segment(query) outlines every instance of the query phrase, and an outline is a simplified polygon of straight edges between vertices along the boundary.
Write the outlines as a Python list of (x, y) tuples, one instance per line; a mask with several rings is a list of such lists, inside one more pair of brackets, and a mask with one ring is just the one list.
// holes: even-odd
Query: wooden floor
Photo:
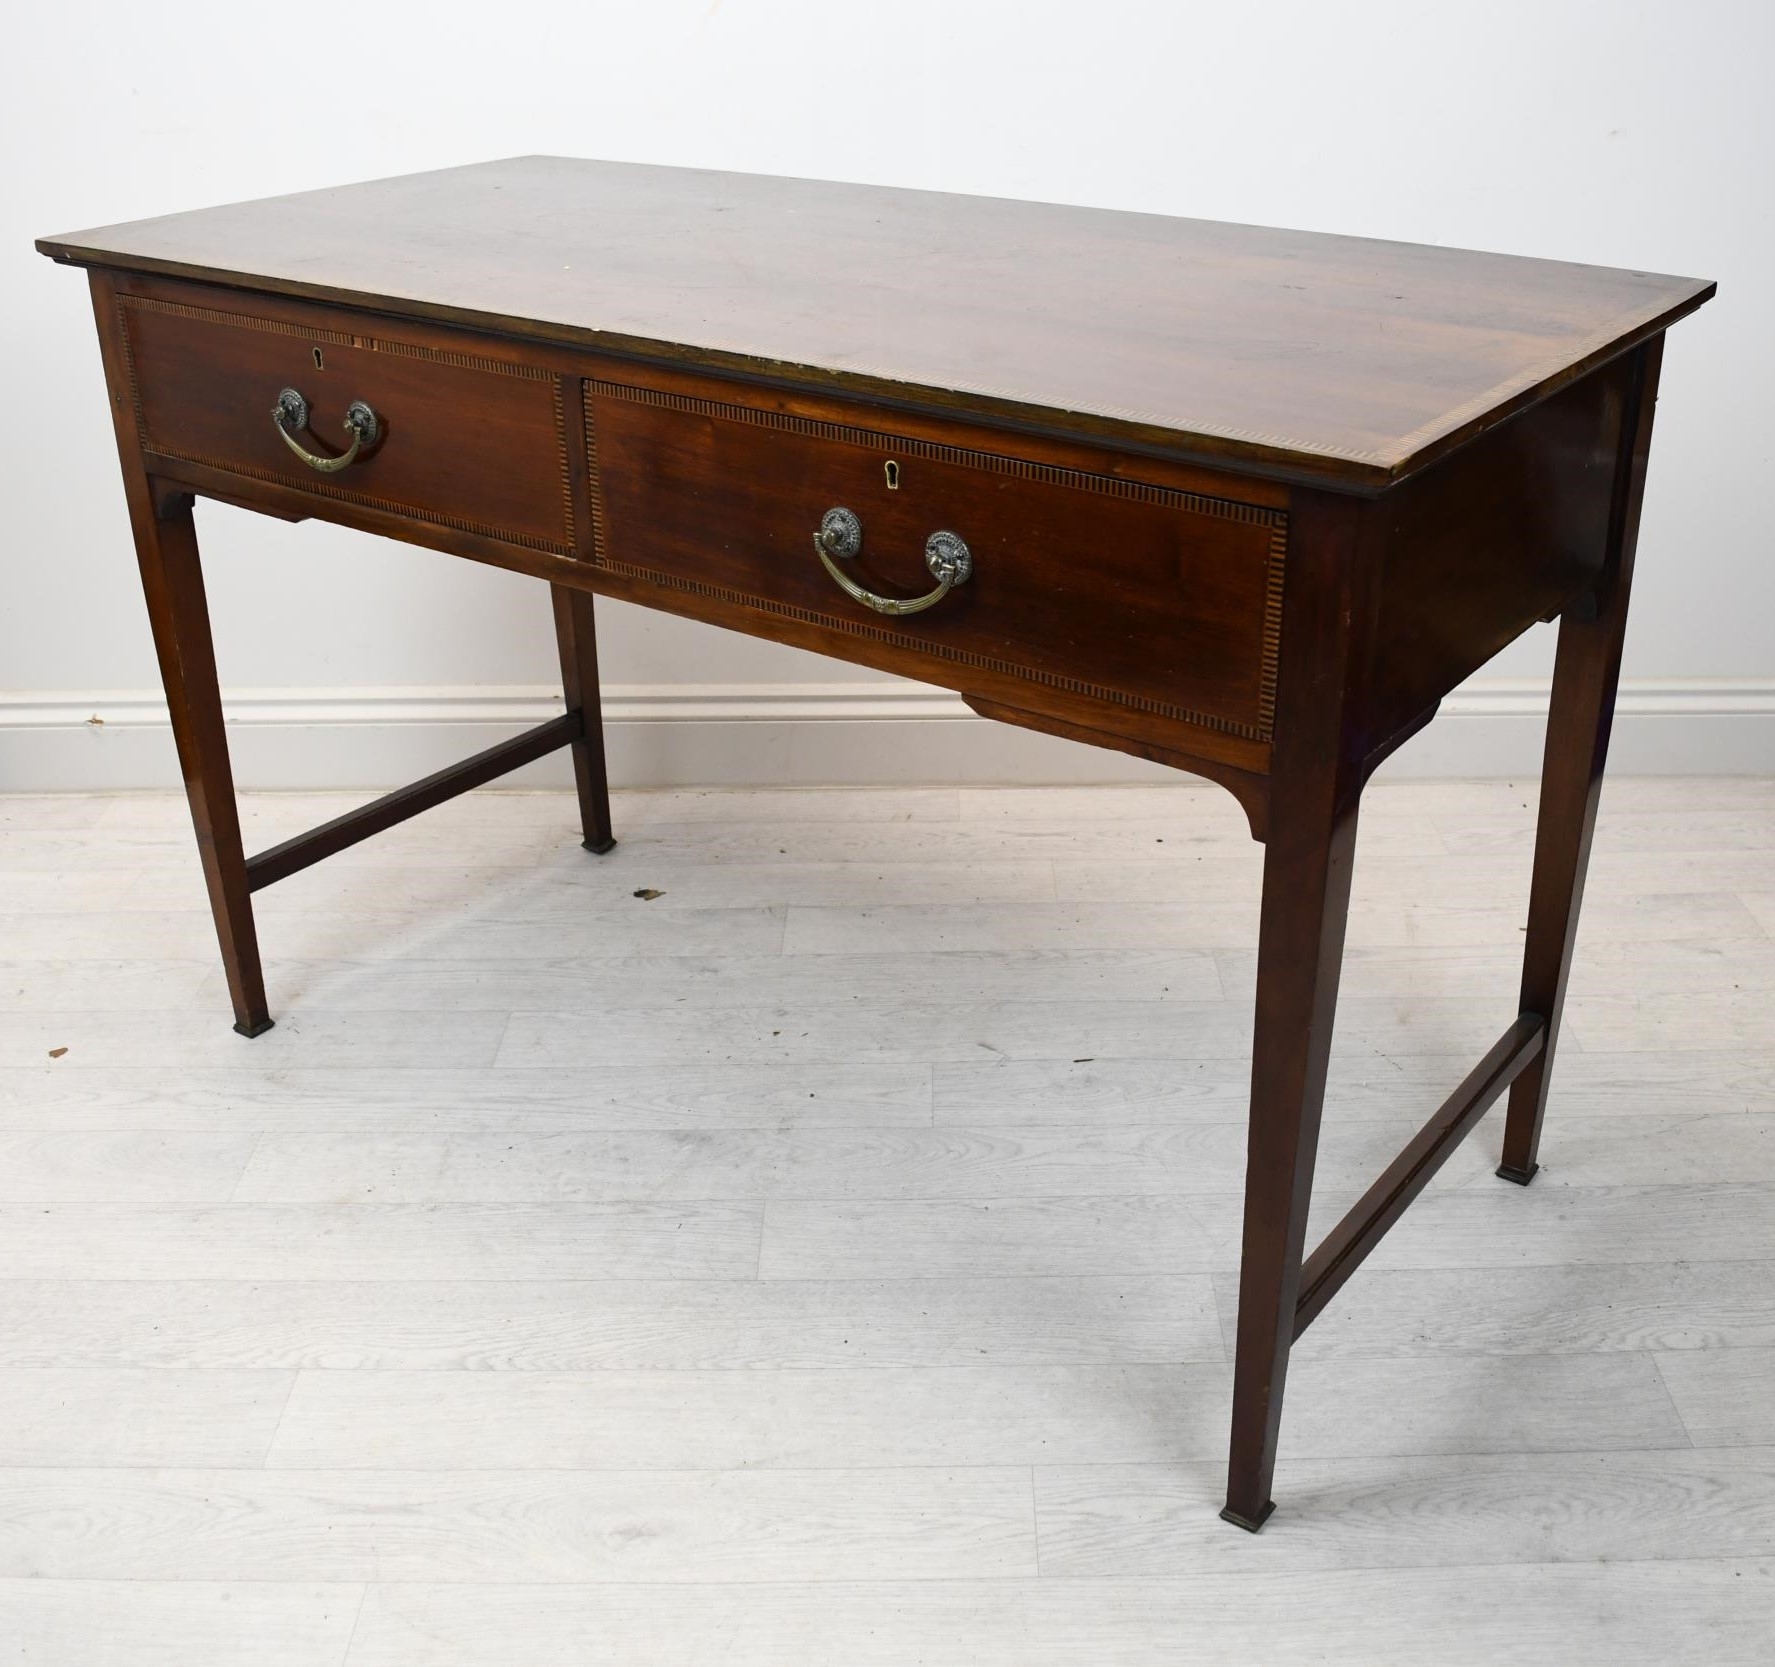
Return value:
[[(565, 797), (490, 793), (463, 800), (261, 895), (274, 1031), (251, 1043), (232, 1034), (182, 803), (170, 797), (0, 799), (0, 1660), (64, 1667), (612, 1667), (1139, 1664), (1768, 1662), (1775, 1637), (1775, 781), (1610, 783), (1538, 1181), (1526, 1191), (1497, 1181), (1495, 1112), (1303, 1341), (1290, 1382), (1275, 1518), (1257, 1539), (1220, 1524), (1260, 851), (1212, 788), (621, 795), (614, 855), (580, 851)], [(1377, 788), (1366, 809), (1319, 1184), (1322, 1224), (1353, 1198), (1512, 1017), (1530, 851), (1532, 783)], [(248, 801), (256, 847), (334, 813), (346, 800), (314, 795)]]

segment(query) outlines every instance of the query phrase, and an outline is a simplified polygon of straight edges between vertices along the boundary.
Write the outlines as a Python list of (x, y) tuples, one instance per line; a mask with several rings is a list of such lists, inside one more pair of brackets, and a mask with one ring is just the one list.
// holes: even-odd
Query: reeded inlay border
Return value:
[[(566, 415), (560, 376), (550, 371), (454, 351), (440, 350), (392, 339), (335, 330), (319, 324), (302, 324), (139, 296), (117, 296), (119, 332), (137, 427), (144, 448), (157, 454), (374, 509), (406, 518), (558, 555), (571, 556), (575, 549), (575, 518), (568, 457)], [(429, 507), (389, 500), (320, 478), (290, 477), (243, 461), (205, 456), (159, 443), (150, 435), (139, 384), (129, 314), (132, 308), (169, 314), (208, 323), (296, 337), (302, 340), (389, 353), (487, 373), (551, 383), (565, 538), (559, 542), (446, 514)]]
[(880, 627), (615, 559), (608, 550), (598, 459), (596, 428), (590, 396), (596, 395), (781, 430), (849, 446), (894, 452), (1269, 528), (1269, 540), (1260, 651), (1259, 723), (1242, 723), (933, 641), (919, 643), (920, 651), (936, 658), (1030, 681), (1086, 697), (1262, 743), (1272, 740), (1288, 522), (1285, 511), (976, 450), (753, 407), (589, 378), (583, 403), (595, 565), (607, 571), (728, 603), (787, 617), (831, 631), (904, 647), (907, 638)]

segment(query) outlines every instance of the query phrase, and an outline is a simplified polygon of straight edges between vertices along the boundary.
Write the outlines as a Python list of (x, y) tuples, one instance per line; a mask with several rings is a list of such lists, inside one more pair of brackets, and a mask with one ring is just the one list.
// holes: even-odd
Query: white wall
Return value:
[[(1775, 769), (1775, 570), (1765, 519), (1771, 418), (1775, 9), (1764, 0), (1506, 0), (1456, 7), (1425, 0), (1271, 0), (1268, 4), (1029, 0), (295, 0), (274, 7), (223, 0), (100, 1), (13, 9), (0, 76), (1, 385), (0, 786), (172, 781), (83, 283), (30, 251), (32, 236), (254, 196), (531, 151), (838, 178), (1269, 223), (1718, 277), (1721, 296), (1671, 337), (1646, 514), (1618, 760), (1629, 767)], [(240, 776), (249, 784), (393, 781), (546, 712), (554, 677), (545, 595), (537, 583), (312, 523), (298, 528), (200, 506), (221, 667), (239, 723)], [(1059, 779), (1139, 773), (1131, 762), (957, 718), (953, 703), (790, 650), (609, 603), (600, 646), (618, 706), (617, 771), (626, 779), (918, 779), (957, 773)], [(1491, 666), (1461, 711), (1405, 755), (1420, 770), (1530, 768), (1551, 633), (1538, 631)]]

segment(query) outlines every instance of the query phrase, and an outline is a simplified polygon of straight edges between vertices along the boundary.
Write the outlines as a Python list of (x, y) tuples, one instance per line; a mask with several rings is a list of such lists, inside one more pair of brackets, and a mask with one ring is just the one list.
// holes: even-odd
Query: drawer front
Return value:
[[(148, 451), (387, 511), (412, 519), (560, 554), (573, 553), (574, 533), (562, 380), (544, 370), (479, 355), (472, 340), (463, 352), (340, 327), (356, 322), (335, 312), (281, 309), (275, 317), (232, 311), (142, 296), (119, 297), (121, 334), (142, 443)], [(308, 428), (291, 432), (310, 453), (338, 456), (351, 442), (344, 424), (348, 407), (361, 400), (375, 412), (379, 433), (349, 466), (331, 474), (316, 471), (289, 450), (270, 416), (285, 387), (299, 391), (309, 407)]]
[[(701, 598), (707, 618), (750, 609), (798, 621), (808, 645), (963, 691), (1040, 709), (1057, 695), (1141, 713), (1144, 728), (1169, 719), (1257, 744), (1270, 740), (1288, 521), (1282, 510), (950, 444), (709, 398), (594, 380), (584, 385), (596, 563), (640, 599)], [(883, 616), (844, 594), (820, 563), (813, 537), (830, 508), (848, 508), (863, 526), (863, 550), (840, 569), (870, 592), (903, 599), (930, 592), (936, 582), (925, 564), (926, 541), (939, 529), (959, 535), (973, 556), (972, 576), (927, 610), (904, 618)]]

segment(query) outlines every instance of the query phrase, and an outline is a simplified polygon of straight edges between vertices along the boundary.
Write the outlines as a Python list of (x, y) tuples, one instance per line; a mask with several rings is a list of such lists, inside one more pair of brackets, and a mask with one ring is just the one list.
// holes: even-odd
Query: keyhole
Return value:
[(316, 370), (320, 370), (324, 369), (323, 354), (321, 347), (315, 346), (312, 350), (313, 363)]
[(897, 461), (889, 459), (884, 463), (884, 472), (887, 489), (891, 491), (900, 489), (900, 466)]

